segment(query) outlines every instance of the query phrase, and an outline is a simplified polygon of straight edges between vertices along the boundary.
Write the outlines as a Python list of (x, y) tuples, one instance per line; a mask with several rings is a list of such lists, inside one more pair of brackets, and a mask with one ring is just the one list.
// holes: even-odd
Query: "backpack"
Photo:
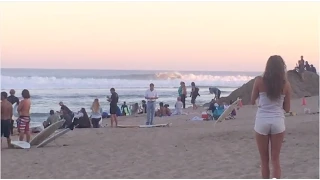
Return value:
[(200, 96), (199, 92), (199, 88), (197, 87), (195, 87), (195, 89), (194, 93), (197, 97), (199, 95)]

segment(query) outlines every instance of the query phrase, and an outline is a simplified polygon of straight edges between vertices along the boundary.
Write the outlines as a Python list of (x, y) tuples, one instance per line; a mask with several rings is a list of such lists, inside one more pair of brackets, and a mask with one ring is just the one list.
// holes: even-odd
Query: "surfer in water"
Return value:
[(12, 147), (11, 146), (10, 131), (12, 115), (13, 115), (13, 109), (12, 105), (7, 99), (7, 93), (5, 92), (1, 92), (1, 137), (3, 136), (8, 139), (7, 140), (8, 148)]
[(19, 141), (23, 141), (24, 137), (25, 134), (26, 136), (26, 142), (30, 142), (30, 132), (29, 128), (30, 124), (30, 106), (31, 108), (30, 94), (28, 90), (26, 89), (25, 88), (22, 92), (22, 95), (23, 99), (20, 103), (18, 107), (19, 118), (17, 119), (19, 135)]
[[(19, 98), (15, 96), (15, 90), (13, 89), (11, 89), (9, 93), (10, 93), (10, 97), (9, 95), (7, 99), (12, 105), (16, 103), (16, 105), (19, 105)], [(11, 126), (10, 131), (12, 136), (13, 134), (13, 129), (14, 121), (15, 120), (11, 119)]]
[(290, 110), (290, 103), (291, 87), (286, 75), (286, 66), (281, 56), (276, 55), (269, 58), (266, 65), (265, 71), (262, 77), (257, 77), (254, 83), (251, 98), (251, 104), (255, 106), (256, 99), (259, 98), (258, 107), (255, 122), (254, 129), (256, 133), (256, 141), (260, 155), (261, 165), (261, 170), (262, 178), (266, 179), (270, 179), (269, 156), (269, 143), (271, 146), (271, 159), (273, 168), (272, 178), (277, 178), (278, 180), (281, 176), (280, 157), (280, 152), (284, 137), (285, 129), (285, 125), (284, 120), (285, 118), (283, 110), (288, 113)]
[(215, 95), (214, 100), (216, 100), (220, 99), (221, 91), (221, 90), (216, 87), (210, 87), (209, 90), (210, 93)]

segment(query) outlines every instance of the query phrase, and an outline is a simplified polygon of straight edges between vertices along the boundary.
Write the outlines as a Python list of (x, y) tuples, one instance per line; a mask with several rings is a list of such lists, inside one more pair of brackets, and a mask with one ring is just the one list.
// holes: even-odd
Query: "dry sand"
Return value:
[[(10, 149), (3, 149), (1, 153), (1, 171), (2, 178), (260, 178), (259, 157), (255, 142), (253, 129), (256, 106), (245, 106), (237, 112), (237, 119), (225, 121), (218, 124), (213, 130), (213, 121), (189, 121), (195, 115), (200, 116), (201, 108), (197, 111), (190, 110), (190, 115), (158, 118), (154, 119), (156, 123), (173, 122), (172, 128), (147, 128), (143, 129), (133, 128), (123, 128), (77, 129), (65, 135), (43, 148), (32, 148), (28, 150)], [(283, 173), (283, 178), (319, 178), (319, 115), (304, 115), (300, 100), (292, 100), (292, 110), (299, 114), (286, 119), (287, 132), (281, 153), (281, 162)], [(145, 116), (125, 118), (120, 119), (119, 124), (145, 124)], [(318, 111), (318, 97), (307, 98), (308, 107), (313, 111)], [(5, 140), (1, 144), (6, 147)]]

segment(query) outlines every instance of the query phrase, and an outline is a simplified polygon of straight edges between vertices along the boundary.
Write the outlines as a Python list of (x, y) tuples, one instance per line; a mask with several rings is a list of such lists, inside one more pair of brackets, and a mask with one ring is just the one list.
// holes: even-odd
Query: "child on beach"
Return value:
[(182, 114), (183, 104), (181, 100), (181, 99), (180, 95), (178, 98), (177, 96), (177, 100), (175, 104), (175, 109), (173, 113), (173, 115), (181, 115)]
[(199, 88), (197, 87), (196, 86), (194, 82), (191, 83), (192, 88), (191, 95), (190, 93), (191, 101), (192, 106), (193, 104), (193, 108), (195, 111), (198, 107), (196, 104), (196, 98), (201, 95), (199, 93)]

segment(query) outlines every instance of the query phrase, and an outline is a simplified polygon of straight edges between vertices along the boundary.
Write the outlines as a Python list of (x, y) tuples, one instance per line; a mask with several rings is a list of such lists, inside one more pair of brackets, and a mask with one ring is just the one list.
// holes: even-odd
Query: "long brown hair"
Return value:
[(98, 113), (100, 109), (100, 107), (99, 100), (97, 99), (95, 99), (92, 105), (92, 110), (94, 113)]
[(273, 55), (275, 56), (270, 56), (270, 57), (267, 62), (265, 70), (263, 77), (263, 81), (265, 85), (266, 89), (267, 96), (272, 100), (276, 100), (276, 99), (280, 98), (281, 94), (282, 94), (285, 83), (287, 79), (286, 76), (286, 66), (284, 61), (281, 56), (277, 55)]

